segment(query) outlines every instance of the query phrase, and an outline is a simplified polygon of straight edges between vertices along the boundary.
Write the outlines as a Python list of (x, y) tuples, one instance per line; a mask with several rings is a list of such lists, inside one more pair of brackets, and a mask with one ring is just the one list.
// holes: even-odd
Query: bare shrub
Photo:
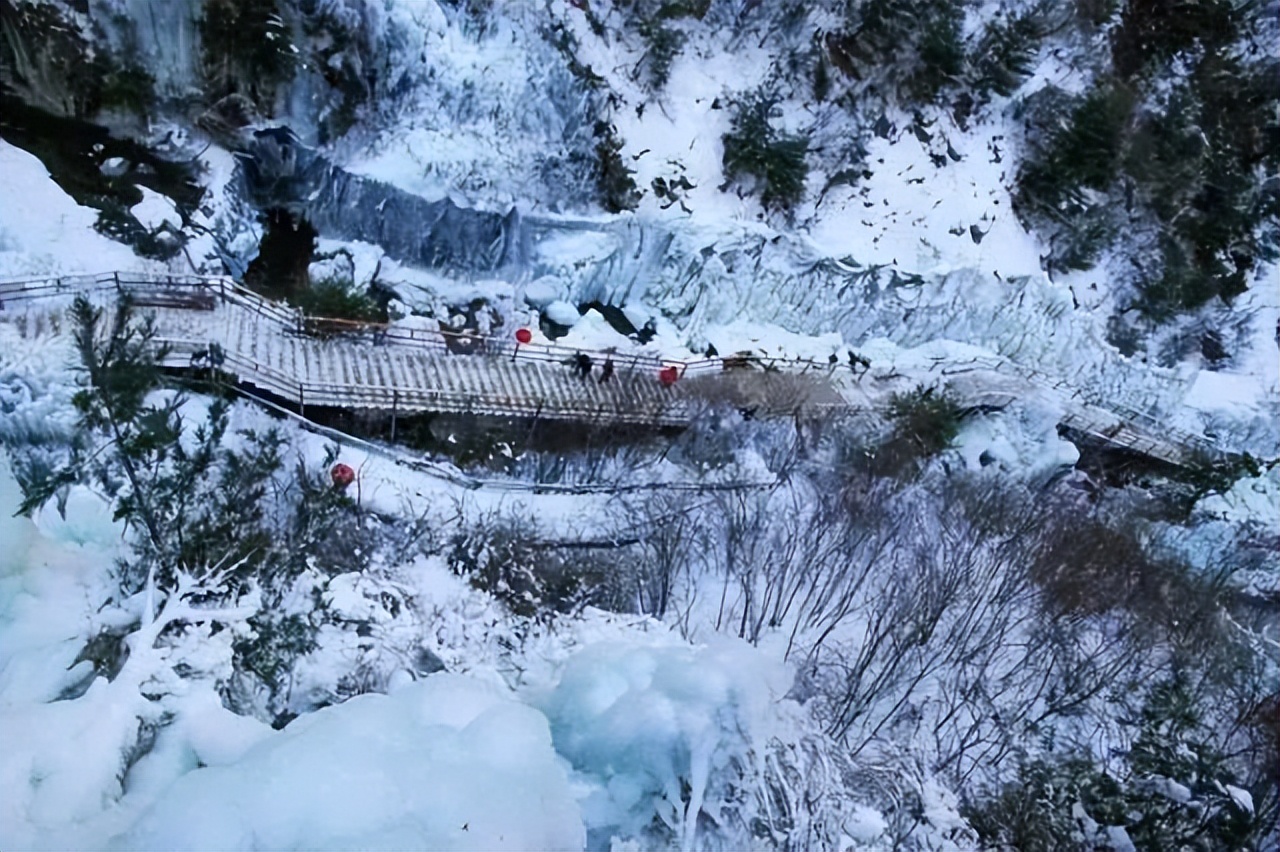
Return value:
[[(711, 626), (753, 642), (782, 640), (800, 675), (793, 694), (813, 704), (829, 735), (845, 743), (853, 756), (886, 739), (930, 743), (931, 768), (960, 784), (975, 772), (990, 772), (1052, 720), (1080, 716), (1120, 683), (1143, 681), (1166, 657), (1129, 654), (1139, 634), (1109, 634), (1099, 617), (1124, 605), (1095, 609), (1054, 603), (1043, 584), (1055, 580), (1068, 600), (1070, 571), (1047, 572), (1044, 552), (1063, 554), (1045, 544), (1071, 538), (1033, 492), (993, 476), (898, 480), (854, 468), (791, 483), (778, 491), (722, 493), (698, 509), (703, 550), (695, 559), (719, 584), (701, 583), (718, 597), (700, 604)], [(1138, 541), (1125, 553), (1136, 565), (1144, 554)], [(1131, 602), (1152, 584), (1134, 586)]]
[(626, 611), (631, 601), (628, 576), (611, 542), (589, 542), (569, 540), (546, 540), (534, 521), (514, 513), (500, 513), (494, 510), (451, 537), (448, 543), (447, 561), (454, 573), (467, 577), (473, 586), (493, 594), (515, 615), (528, 617), (576, 611), (588, 605), (615, 611)]
[[(1250, 665), (1264, 658), (1229, 639), (1218, 577), (1197, 575), (1154, 547), (1123, 504), (1084, 505), (992, 472), (950, 475), (926, 467), (913, 476), (886, 476), (867, 464), (820, 465), (858, 452), (856, 432), (835, 429), (774, 488), (644, 500), (628, 509), (651, 532), (638, 536), (642, 567), (631, 574), (639, 609), (668, 619), (688, 637), (708, 628), (779, 648), (797, 668), (792, 697), (807, 703), (825, 729), (856, 761), (921, 759), (923, 775), (957, 785), (997, 783), (1006, 767), (1060, 738), (1063, 748), (1099, 749), (1128, 747), (1122, 717), (1140, 710), (1141, 690), (1176, 667), (1220, 674), (1215, 688), (1239, 719), (1225, 713), (1212, 724), (1222, 730), (1237, 728), (1240, 749), (1260, 753), (1246, 718), (1264, 718), (1268, 704)], [(900, 412), (898, 427), (914, 449), (945, 446), (947, 409), (926, 401)]]
[(1159, 551), (1130, 520), (1108, 517), (1100, 511), (1056, 505), (1047, 507), (1033, 547), (1029, 549), (1031, 576), (1043, 593), (1045, 606), (1058, 615), (1095, 616), (1110, 612), (1123, 612), (1131, 621), (1135, 640), (1151, 643), (1167, 642), (1175, 649), (1203, 652), (1221, 639), (1222, 578), (1192, 571), (1185, 563)]
[(732, 408), (745, 412), (777, 414), (819, 410), (825, 407), (843, 406), (844, 401), (823, 377), (821, 372), (787, 372), (765, 369), (735, 370), (692, 376), (682, 382), (686, 396), (711, 409)]
[(632, 574), (636, 611), (660, 619), (667, 617), (680, 588), (683, 605), (680, 611), (671, 613), (676, 624), (688, 637), (690, 611), (696, 602), (697, 586), (690, 581), (689, 566), (691, 554), (702, 551), (706, 541), (704, 529), (697, 510), (706, 498), (693, 492), (662, 492), (646, 496), (633, 514), (638, 514), (642, 521), (634, 530), (639, 542), (640, 557)]

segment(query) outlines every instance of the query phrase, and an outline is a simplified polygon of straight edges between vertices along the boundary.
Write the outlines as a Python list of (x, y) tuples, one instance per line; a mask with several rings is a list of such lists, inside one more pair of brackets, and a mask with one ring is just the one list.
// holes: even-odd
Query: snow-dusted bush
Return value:
[(1123, 718), (1133, 744), (1108, 765), (1086, 754), (1051, 754), (1020, 766), (1017, 778), (990, 798), (972, 797), (963, 810), (985, 844), (1029, 852), (1055, 850), (1131, 849), (1146, 852), (1170, 850), (1247, 850), (1263, 848), (1274, 835), (1274, 816), (1280, 803), (1272, 778), (1238, 778), (1214, 731), (1204, 727), (1186, 683), (1176, 678), (1153, 684), (1137, 719)]
[(448, 563), (455, 573), (466, 577), (474, 587), (487, 591), (507, 606), (512, 614), (522, 617), (573, 612), (587, 605), (618, 611), (628, 608), (630, 579), (625, 563), (607, 543), (599, 548), (576, 547), (573, 541), (549, 541), (544, 538), (536, 522), (518, 513), (503, 514), (493, 513), (482, 518), (468, 528), (457, 531), (449, 540)]
[[(311, 318), (332, 318), (362, 322), (386, 322), (388, 316), (385, 307), (380, 305), (367, 291), (362, 290), (350, 280), (331, 277), (312, 282), (308, 287), (299, 291), (292, 297), (291, 302)], [(343, 329), (340, 325), (332, 329), (322, 323), (317, 323), (308, 329), (322, 335)]]
[(636, 209), (642, 195), (633, 178), (633, 173), (622, 156), (623, 144), (616, 127), (603, 121), (597, 121), (594, 128), (596, 140), (595, 151), (595, 182), (601, 206), (611, 214)]
[(888, 414), (892, 427), (892, 433), (884, 443), (875, 448), (871, 468), (877, 472), (892, 475), (899, 475), (909, 470), (915, 470), (922, 462), (946, 449), (959, 433), (962, 410), (956, 401), (946, 393), (935, 388), (922, 387), (910, 392), (895, 394), (889, 401)]

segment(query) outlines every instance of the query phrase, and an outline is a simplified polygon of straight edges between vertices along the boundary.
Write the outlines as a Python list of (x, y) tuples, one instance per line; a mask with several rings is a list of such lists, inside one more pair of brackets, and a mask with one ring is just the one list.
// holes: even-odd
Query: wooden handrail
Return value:
[[(561, 364), (585, 353), (596, 365), (612, 359), (615, 369), (636, 372), (676, 367), (682, 377), (744, 368), (832, 374), (845, 368), (845, 364), (751, 354), (684, 361), (643, 354), (578, 349), (551, 343), (521, 343), (503, 336), (440, 329), (419, 329), (391, 323), (372, 323), (342, 318), (305, 315), (301, 310), (273, 302), (226, 277), (161, 273), (119, 272), (92, 275), (48, 276), (0, 282), (0, 311), (12, 303), (78, 293), (117, 290), (131, 292), (201, 291), (250, 311), (277, 326), (284, 333), (307, 335), (317, 329), (335, 329), (342, 335), (367, 335), (379, 343), (413, 346), (436, 352), (447, 351)], [(938, 358), (930, 369), (949, 376), (972, 369), (1011, 373), (1031, 385), (1059, 394), (1071, 394), (1062, 400), (1068, 407), (1066, 415), (1080, 423), (1083, 430), (1104, 435), (1113, 425), (1142, 424), (1162, 437), (1144, 437), (1176, 449), (1190, 447), (1216, 454), (1216, 443), (1209, 438), (1173, 428), (1152, 416), (1122, 404), (1092, 400), (1063, 380), (1000, 356), (974, 356), (962, 363)], [(240, 364), (246, 375), (256, 375), (284, 390), (296, 388), (297, 402), (342, 390), (366, 396), (408, 394), (419, 399), (428, 395), (514, 410), (535, 407), (500, 395), (397, 387), (309, 383), (260, 363), (227, 353)], [(173, 339), (183, 346), (200, 347), (208, 342)], [(175, 304), (175, 309), (200, 306)], [(589, 404), (583, 402), (584, 417)]]
[[(45, 297), (50, 289), (59, 292), (71, 289), (81, 292), (106, 289), (108, 280), (118, 289), (161, 288), (169, 289), (181, 287), (206, 289), (226, 301), (247, 305), (257, 313), (294, 332), (306, 333), (309, 327), (340, 328), (356, 334), (369, 334), (388, 341), (432, 348), (442, 348), (429, 337), (438, 337), (447, 349), (448, 341), (481, 348), (480, 354), (548, 361), (562, 361), (584, 353), (596, 363), (613, 360), (616, 368), (658, 370), (665, 366), (675, 366), (685, 375), (725, 370), (725, 358), (706, 358), (690, 361), (647, 355), (570, 347), (549, 343), (521, 344), (507, 337), (475, 332), (458, 332), (446, 329), (421, 330), (390, 323), (379, 323), (307, 314), (300, 310), (271, 301), (225, 277), (134, 273), (106, 273), (98, 276), (76, 276), (72, 279), (34, 278), (0, 283), (0, 300), (14, 301)], [(832, 365), (806, 359), (752, 355), (732, 357), (728, 362), (731, 367), (739, 365), (804, 369), (829, 369)], [(67, 281), (77, 282), (68, 288)], [(79, 282), (92, 282), (92, 287)]]

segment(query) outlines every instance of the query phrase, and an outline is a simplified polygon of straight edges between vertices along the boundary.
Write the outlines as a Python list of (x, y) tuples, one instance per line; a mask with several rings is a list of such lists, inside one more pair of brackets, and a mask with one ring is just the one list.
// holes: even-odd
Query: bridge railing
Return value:
[[(159, 273), (127, 272), (33, 278), (0, 283), (0, 310), (9, 305), (78, 293), (118, 291), (139, 294), (205, 293), (246, 310), (290, 333), (318, 336), (363, 337), (377, 344), (393, 343), (455, 354), (471, 354), (570, 364), (581, 354), (589, 356), (596, 367), (611, 359), (618, 370), (653, 372), (674, 366), (681, 376), (740, 369), (833, 373), (847, 368), (845, 364), (745, 353), (687, 361), (630, 353), (585, 350), (546, 343), (521, 344), (509, 337), (444, 329), (417, 328), (397, 323), (382, 324), (304, 315), (302, 311), (267, 299), (225, 277)], [(1065, 380), (999, 356), (976, 356), (964, 362), (939, 358), (930, 369), (948, 376), (976, 368), (1011, 374), (1045, 390), (1062, 394), (1068, 403), (1084, 411), (1096, 409), (1093, 421), (1110, 416), (1141, 426), (1176, 443), (1211, 453), (1218, 451), (1213, 439), (1172, 427), (1154, 413), (1109, 400), (1099, 400), (1068, 384)], [(264, 368), (254, 364), (255, 371), (262, 375)]]
[(1072, 385), (1065, 379), (1048, 374), (1040, 370), (997, 355), (975, 356), (962, 363), (940, 361), (934, 366), (935, 370), (950, 375), (974, 369), (984, 369), (1016, 376), (1039, 388), (1064, 395), (1066, 401), (1078, 410), (1078, 416), (1095, 421), (1106, 417), (1140, 426), (1168, 439), (1173, 443), (1194, 448), (1210, 455), (1219, 453), (1220, 449), (1214, 439), (1176, 427), (1153, 411), (1144, 411), (1124, 403), (1102, 398), (1096, 393), (1089, 393)]
[[(585, 400), (580, 402), (510, 396), (499, 393), (375, 384), (360, 382), (320, 382), (300, 379), (297, 375), (268, 365), (235, 352), (222, 352), (219, 368), (236, 375), (239, 379), (303, 409), (309, 406), (318, 407), (351, 406), (373, 408), (388, 411), (421, 409), (425, 403), (443, 410), (536, 415), (540, 413), (589, 418), (605, 416), (634, 422), (682, 423), (688, 420), (688, 409), (697, 401), (677, 398), (661, 411), (645, 413), (636, 412), (634, 418)], [(191, 338), (159, 337), (154, 341), (169, 348), (169, 366), (186, 366), (190, 357), (207, 349), (209, 343)]]
[(44, 299), (54, 296), (96, 292), (169, 293), (177, 291), (204, 291), (224, 301), (247, 309), (287, 331), (321, 338), (331, 336), (366, 338), (372, 342), (415, 346), (456, 354), (472, 354), (559, 363), (572, 362), (580, 353), (589, 356), (597, 367), (612, 359), (617, 370), (652, 371), (674, 366), (682, 376), (738, 369), (750, 369), (830, 372), (847, 368), (841, 364), (744, 352), (689, 361), (649, 355), (564, 346), (553, 343), (519, 343), (512, 337), (474, 332), (424, 328), (396, 323), (374, 323), (341, 318), (306, 315), (300, 310), (265, 298), (226, 277), (165, 273), (121, 272), (90, 275), (36, 278), (0, 283), (0, 305)]

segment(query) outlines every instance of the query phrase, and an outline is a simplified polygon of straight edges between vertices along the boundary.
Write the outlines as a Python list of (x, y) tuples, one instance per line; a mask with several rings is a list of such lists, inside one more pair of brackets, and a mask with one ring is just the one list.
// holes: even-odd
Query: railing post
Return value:
[(393, 403), (391, 416), (390, 435), (390, 440), (393, 444), (396, 439), (397, 413), (398, 405), (398, 389), (393, 389)]

